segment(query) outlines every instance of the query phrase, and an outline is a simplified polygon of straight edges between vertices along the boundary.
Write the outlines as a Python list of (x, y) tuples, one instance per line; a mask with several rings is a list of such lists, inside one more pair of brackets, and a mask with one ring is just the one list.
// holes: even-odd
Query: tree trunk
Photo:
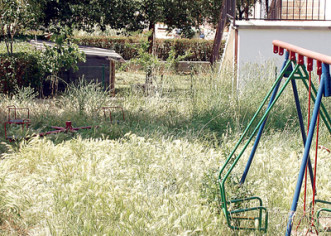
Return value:
[(10, 46), (10, 50), (12, 56), (13, 54), (13, 46), (14, 40), (14, 36), (12, 33), (11, 37)]
[(7, 40), (5, 36), (5, 42), (7, 51), (7, 55), (10, 56), (10, 49), (8, 40)]
[(7, 33), (4, 34), (4, 38), (7, 50), (8, 57), (9, 56), (11, 55), (10, 50), (10, 44), (9, 40), (10, 34), (9, 35), (10, 29), (9, 25), (7, 25)]
[(148, 44), (149, 42), (148, 52), (149, 54), (153, 54), (154, 43), (155, 35), (155, 23), (153, 22), (151, 22), (149, 26), (149, 30), (151, 31), (149, 36), (148, 37)]
[(226, 1), (224, 0), (223, 0), (222, 4), (221, 13), (220, 11), (219, 21), (216, 32), (215, 38), (214, 40), (212, 53), (210, 59), (211, 64), (213, 65), (219, 58), (219, 53), (221, 45), (222, 37), (226, 21), (227, 17)]
[(244, 6), (245, 20), (248, 20), (249, 18), (249, 5), (250, 7), (249, 3), (248, 1), (246, 6)]

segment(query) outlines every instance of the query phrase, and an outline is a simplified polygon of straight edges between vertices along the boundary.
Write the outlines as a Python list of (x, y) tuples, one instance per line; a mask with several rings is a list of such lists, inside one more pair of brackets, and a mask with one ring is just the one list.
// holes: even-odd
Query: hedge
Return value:
[(21, 87), (31, 86), (37, 90), (41, 87), (42, 80), (45, 74), (42, 70), (40, 66), (40, 59), (37, 54), (33, 53), (28, 53), (16, 53), (13, 55), (9, 56), (6, 54), (0, 54), (0, 91), (6, 93), (12, 93), (15, 89), (16, 86)]
[[(186, 39), (155, 39), (155, 47), (158, 58), (162, 60), (166, 60), (169, 56), (169, 51), (170, 53), (172, 46), (176, 52), (176, 56), (185, 55), (185, 51), (190, 51), (191, 55), (184, 60), (191, 61), (209, 61), (212, 48), (213, 42), (212, 40)], [(122, 56), (125, 60), (129, 60), (138, 56), (137, 52), (139, 48), (143, 45), (142, 44), (146, 43), (146, 39), (139, 38), (135, 37), (121, 37), (89, 36), (83, 37), (76, 37), (74, 40), (78, 45), (96, 47), (114, 50)], [(221, 52), (223, 47), (221, 47)]]

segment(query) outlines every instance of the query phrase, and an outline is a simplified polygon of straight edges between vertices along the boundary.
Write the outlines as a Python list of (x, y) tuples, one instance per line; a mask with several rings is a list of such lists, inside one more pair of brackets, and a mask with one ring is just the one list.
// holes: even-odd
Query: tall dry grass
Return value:
[[(274, 79), (269, 77), (256, 81), (251, 85), (247, 84), (243, 92), (236, 96), (232, 93), (231, 75), (221, 78), (212, 73), (201, 73), (189, 75), (162, 75), (155, 78), (153, 92), (147, 96), (135, 85), (145, 79), (143, 74), (122, 72), (117, 77), (117, 97), (111, 98), (97, 84), (87, 84), (82, 81), (69, 87), (65, 93), (53, 99), (39, 100), (30, 90), (21, 90), (12, 98), (1, 95), (1, 119), (6, 120), (6, 106), (30, 107), (32, 123), (28, 132), (33, 133), (49, 130), (51, 125), (62, 126), (66, 120), (71, 120), (74, 126), (91, 125), (96, 128), (75, 133), (62, 134), (12, 143), (8, 143), (0, 136), (2, 157), (0, 168), (0, 230), (4, 234), (59, 235), (211, 235), (249, 234), (245, 231), (233, 233), (229, 230), (220, 211), (217, 178), (218, 170), (231, 150)], [(290, 88), (288, 89), (272, 113), (248, 177), (247, 182), (241, 193), (245, 195), (253, 194), (262, 197), (270, 213), (269, 235), (283, 235), (303, 150)], [(330, 154), (322, 150), (319, 161), (318, 197), (327, 200), (330, 193)], [(111, 123), (103, 117), (100, 106), (119, 105), (125, 109), (126, 120), (122, 122), (119, 111), (113, 114), (117, 122)], [(331, 142), (325, 126), (321, 125), (321, 143), (330, 148)], [(248, 152), (234, 171), (233, 182), (242, 174)]]

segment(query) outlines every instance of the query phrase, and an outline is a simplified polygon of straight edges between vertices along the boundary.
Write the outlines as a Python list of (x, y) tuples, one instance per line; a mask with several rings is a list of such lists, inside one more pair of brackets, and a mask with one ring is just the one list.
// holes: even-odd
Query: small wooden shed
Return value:
[[(104, 49), (95, 47), (79, 46), (79, 50), (85, 53), (86, 57), (86, 62), (84, 63), (82, 62), (78, 63), (79, 70), (75, 72), (71, 70), (61, 73), (61, 78), (67, 82), (73, 82), (80, 78), (84, 77), (85, 81), (93, 81), (101, 83), (104, 89), (109, 89), (114, 96), (115, 92), (115, 72), (116, 62), (124, 63), (125, 61), (121, 56), (113, 50)], [(44, 44), (53, 47), (54, 43), (47, 41), (36, 41), (32, 40), (29, 42), (39, 50), (44, 50)]]

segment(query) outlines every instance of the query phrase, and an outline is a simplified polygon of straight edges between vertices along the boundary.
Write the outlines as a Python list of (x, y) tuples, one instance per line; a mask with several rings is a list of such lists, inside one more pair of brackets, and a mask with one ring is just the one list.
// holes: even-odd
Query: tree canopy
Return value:
[[(251, 7), (253, 7), (256, 2), (262, 2), (262, 0), (236, 0), (236, 7), (238, 14), (239, 21), (240, 20), (244, 19), (248, 19), (249, 17)], [(268, 0), (265, 1), (266, 5), (268, 6)]]
[(175, 28), (180, 28), (185, 29), (194, 26), (198, 26), (201, 22), (206, 21), (217, 25), (217, 21), (221, 5), (221, 1), (217, 0), (198, 0), (194, 1), (190, 0), (25, 0), (31, 5), (36, 13), (35, 20), (41, 25), (47, 28), (52, 25), (68, 26), (74, 28), (89, 30), (95, 25), (99, 25), (103, 30), (107, 24), (114, 29), (126, 29), (129, 31), (133, 31), (148, 27), (151, 29), (158, 22), (166, 23), (170, 29)]
[[(216, 26), (221, 6), (222, 1), (218, 0), (112, 0), (0, 0), (0, 33), (6, 37), (11, 37), (18, 32), (20, 28), (29, 29), (42, 29), (47, 32), (56, 33), (60, 33), (62, 28), (75, 29), (92, 30), (95, 25), (99, 26), (103, 30), (108, 26), (114, 29), (125, 29), (130, 32), (147, 28), (151, 31), (149, 38), (150, 45), (149, 49), (150, 53), (153, 43), (155, 23), (161, 22), (166, 24), (169, 30), (176, 28), (181, 29), (182, 34), (186, 36), (192, 35), (192, 27), (198, 28), (204, 22), (209, 22)], [(70, 34), (70, 29), (66, 31)]]
[(29, 28), (30, 25), (34, 23), (34, 19), (35, 15), (33, 10), (31, 6), (27, 0), (0, 0), (0, 40), (3, 38), (6, 44), (8, 54), (13, 54), (13, 47), (12, 47), (14, 36), (19, 33), (23, 30)]

